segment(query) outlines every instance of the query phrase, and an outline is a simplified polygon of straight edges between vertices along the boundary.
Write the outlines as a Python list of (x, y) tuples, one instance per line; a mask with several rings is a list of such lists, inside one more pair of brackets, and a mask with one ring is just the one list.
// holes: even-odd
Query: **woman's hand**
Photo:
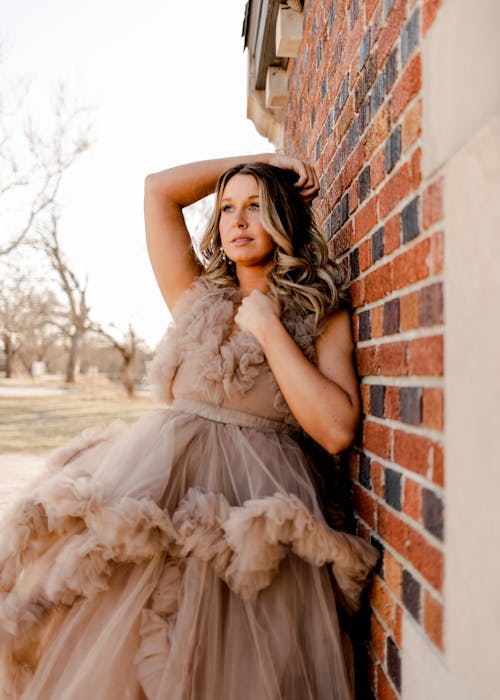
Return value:
[(319, 182), (315, 169), (310, 164), (293, 157), (281, 154), (273, 154), (270, 159), (270, 164), (276, 167), (296, 172), (299, 176), (297, 181), (294, 185), (299, 191), (305, 201), (310, 202), (316, 197), (320, 189)]
[(235, 319), (236, 324), (243, 330), (252, 333), (261, 344), (262, 344), (266, 330), (279, 319), (279, 309), (278, 302), (272, 299), (259, 290), (253, 290), (248, 296), (244, 298), (236, 314)]

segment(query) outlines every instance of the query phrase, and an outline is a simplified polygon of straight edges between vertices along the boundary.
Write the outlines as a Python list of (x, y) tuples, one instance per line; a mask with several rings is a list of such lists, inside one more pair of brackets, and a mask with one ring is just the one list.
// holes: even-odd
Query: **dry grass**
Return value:
[[(132, 399), (128, 399), (111, 385), (95, 386), (88, 386), (67, 390), (64, 394), (30, 397), (12, 397), (0, 396), (0, 452), (23, 452), (32, 453), (47, 452), (73, 437), (85, 428), (92, 426), (104, 426), (118, 418), (130, 424), (137, 420), (140, 416), (157, 407), (149, 398), (143, 396)], [(0, 382), (0, 386), (6, 386), (5, 380)]]

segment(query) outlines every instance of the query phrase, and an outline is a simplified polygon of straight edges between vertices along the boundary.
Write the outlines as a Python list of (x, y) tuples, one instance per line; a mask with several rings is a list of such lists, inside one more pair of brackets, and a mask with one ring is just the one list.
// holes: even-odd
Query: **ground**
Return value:
[(41, 470), (46, 453), (67, 441), (86, 428), (92, 426), (104, 426), (118, 418), (130, 424), (134, 422), (142, 415), (159, 407), (151, 402), (146, 392), (141, 392), (135, 399), (129, 399), (118, 387), (105, 381), (82, 382), (78, 387), (69, 389), (60, 381), (32, 381), (25, 379), (10, 380), (0, 379), (0, 511), (4, 509), (15, 493)]

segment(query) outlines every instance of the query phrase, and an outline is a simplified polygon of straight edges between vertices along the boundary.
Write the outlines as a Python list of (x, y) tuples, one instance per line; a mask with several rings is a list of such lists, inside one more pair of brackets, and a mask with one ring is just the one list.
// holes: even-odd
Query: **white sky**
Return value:
[(20, 0), (2, 3), (2, 32), (7, 48), (3, 69), (10, 77), (28, 77), (41, 109), (46, 109), (58, 80), (66, 80), (77, 88), (85, 103), (95, 105), (93, 146), (74, 167), (64, 190), (61, 230), (64, 246), (78, 271), (89, 274), (89, 296), (95, 319), (126, 328), (130, 319), (142, 337), (153, 347), (162, 335), (169, 317), (150, 270), (144, 240), (142, 209), (143, 180), (147, 173), (184, 162), (221, 156), (272, 150), (271, 145), (258, 135), (252, 123), (246, 119), (246, 62), (241, 35), (245, 0), (84, 0)]

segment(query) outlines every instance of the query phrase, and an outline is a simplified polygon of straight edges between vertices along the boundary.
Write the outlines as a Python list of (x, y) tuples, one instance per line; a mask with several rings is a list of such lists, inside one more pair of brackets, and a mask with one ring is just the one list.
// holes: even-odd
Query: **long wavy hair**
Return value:
[(274, 264), (268, 274), (268, 283), (271, 291), (281, 304), (292, 303), (300, 313), (313, 313), (317, 325), (324, 316), (349, 303), (347, 294), (348, 274), (345, 267), (329, 259), (327, 244), (316, 225), (311, 207), (304, 200), (294, 185), (298, 177), (296, 173), (263, 163), (237, 165), (221, 174), (216, 187), (216, 200), (213, 214), (199, 247), (205, 270), (204, 276), (218, 285), (226, 285), (235, 281), (235, 266), (223, 253), (219, 229), (222, 196), (229, 180), (237, 174), (253, 176), (258, 183), (261, 215), (263, 226), (275, 243)]

